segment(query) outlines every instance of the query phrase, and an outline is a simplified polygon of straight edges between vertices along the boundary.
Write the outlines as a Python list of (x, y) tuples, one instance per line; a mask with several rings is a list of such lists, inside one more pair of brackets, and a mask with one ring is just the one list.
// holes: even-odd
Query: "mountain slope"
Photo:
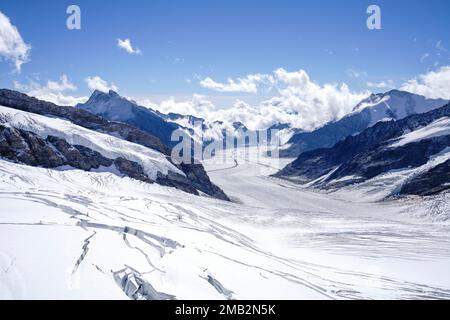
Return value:
[(280, 152), (280, 156), (290, 157), (297, 156), (304, 152), (322, 148), (328, 148), (347, 137), (358, 133), (374, 125), (379, 121), (396, 120), (402, 119), (410, 115), (426, 112), (444, 105), (447, 101), (440, 99), (428, 99), (422, 96), (402, 91), (394, 90), (383, 94), (372, 95), (360, 103), (354, 108), (352, 113), (337, 121), (328, 124), (318, 129), (311, 132), (302, 132), (294, 135), (288, 142), (288, 147)]
[[(19, 92), (3, 89), (0, 93), (0, 104), (9, 107), (2, 109), (5, 116), (3, 122), (9, 123), (12, 127), (16, 126), (27, 131), (32, 131), (45, 140), (49, 134), (61, 138), (71, 145), (83, 145), (96, 151), (110, 159), (124, 158), (140, 164), (147, 173), (148, 178), (160, 184), (176, 187), (189, 192), (196, 193), (200, 192), (224, 200), (229, 200), (223, 191), (211, 182), (206, 172), (201, 164), (190, 164), (176, 165), (171, 162), (169, 148), (163, 144), (159, 139), (128, 124), (111, 122), (84, 110), (68, 107), (60, 106), (33, 98)], [(163, 168), (159, 167), (159, 163), (164, 163)], [(164, 170), (167, 166), (171, 170)]]
[[(409, 172), (407, 177), (401, 182), (406, 183), (415, 176), (429, 170), (450, 159), (450, 104), (427, 113), (413, 115), (401, 120), (395, 121), (380, 122), (355, 136), (351, 136), (327, 149), (319, 149), (302, 153), (297, 159), (276, 175), (304, 183), (312, 182), (313, 186), (325, 188), (338, 188), (344, 186), (363, 182), (381, 175), (398, 170), (405, 170)], [(437, 192), (449, 188), (447, 180), (437, 182), (430, 173), (428, 180), (430, 187)], [(424, 194), (422, 190), (405, 187), (409, 194)], [(400, 192), (397, 185), (393, 192)], [(422, 186), (424, 182), (423, 176), (421, 182)]]
[(122, 97), (112, 90), (107, 93), (105, 93), (95, 90), (87, 102), (83, 104), (79, 104), (75, 107), (78, 109), (84, 110), (102, 117), (111, 121), (123, 122), (134, 126), (158, 138), (167, 146), (173, 146), (176, 142), (171, 141), (172, 132), (180, 128), (177, 124), (166, 121), (155, 112), (152, 110), (138, 105), (134, 102)]

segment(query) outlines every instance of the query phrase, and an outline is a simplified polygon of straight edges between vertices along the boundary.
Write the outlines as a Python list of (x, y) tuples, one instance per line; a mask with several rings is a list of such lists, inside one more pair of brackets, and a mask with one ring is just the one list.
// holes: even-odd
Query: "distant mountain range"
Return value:
[[(382, 121), (356, 135), (351, 135), (329, 148), (323, 148), (304, 152), (293, 162), (279, 172), (276, 176), (281, 177), (316, 188), (329, 189), (338, 189), (346, 186), (359, 184), (389, 176), (392, 180), (390, 194), (432, 195), (450, 188), (450, 103), (441, 107), (422, 114), (415, 114), (400, 120)], [(424, 110), (434, 105), (434, 103), (427, 106), (421, 105), (420, 109), (411, 109), (407, 112)], [(408, 102), (411, 95), (399, 92), (393, 92), (398, 97), (408, 97)], [(404, 115), (405, 109), (397, 110), (399, 115)], [(382, 188), (388, 189), (390, 186), (383, 184)], [(380, 179), (372, 184), (381, 184)], [(368, 110), (372, 113), (374, 109), (363, 109)]]
[[(173, 132), (179, 129), (183, 130), (191, 137), (193, 142), (200, 144), (204, 147), (213, 141), (222, 141), (228, 138), (230, 139), (239, 138), (246, 134), (250, 135), (254, 133), (250, 130), (241, 122), (227, 123), (219, 120), (215, 121), (208, 121), (202, 118), (191, 115), (186, 115), (175, 113), (171, 113), (165, 114), (153, 109), (141, 106), (132, 100), (127, 99), (112, 91), (106, 93), (95, 90), (87, 102), (76, 106), (77, 109), (81, 109), (97, 115), (111, 121), (121, 122), (129, 124), (159, 138), (166, 146), (172, 147), (180, 141), (172, 141), (171, 137)], [(270, 132), (271, 129), (286, 129), (288, 125), (274, 125), (268, 129), (267, 139), (272, 139)]]
[[(95, 91), (87, 102), (73, 107), (60, 106), (33, 98), (19, 92), (3, 89), (0, 93), (0, 106), (6, 107), (0, 115), (0, 155), (10, 160), (30, 165), (51, 168), (66, 166), (83, 170), (106, 170), (146, 182), (171, 186), (195, 194), (203, 193), (217, 198), (229, 200), (223, 191), (212, 183), (201, 164), (174, 164), (170, 157), (170, 149), (179, 141), (172, 141), (171, 136), (174, 131), (180, 129), (187, 133), (194, 142), (205, 144), (201, 137), (205, 136), (218, 141), (230, 136), (234, 137), (251, 132), (242, 122), (226, 123), (219, 121), (210, 122), (198, 117), (173, 113), (166, 114), (141, 106), (111, 90), (107, 93)], [(450, 147), (450, 108), (446, 101), (441, 99), (430, 99), (407, 92), (393, 90), (383, 94), (374, 94), (359, 103), (348, 116), (310, 132), (302, 132), (285, 124), (277, 124), (268, 129), (287, 130), (294, 133), (286, 148), (281, 151), (282, 155), (299, 157), (276, 175), (317, 188), (334, 189), (360, 183), (397, 171), (404, 173), (390, 193), (429, 195), (448, 189), (450, 185), (449, 171)], [(110, 150), (101, 137), (95, 137), (92, 143), (84, 129), (147, 148), (158, 153), (146, 155), (147, 151), (140, 149), (137, 155), (118, 149)], [(50, 128), (46, 122), (51, 123), (54, 118), (70, 122)], [(58, 126), (76, 131), (68, 136)], [(23, 112), (16, 116), (10, 109), (18, 110)], [(123, 144), (114, 140), (112, 145)], [(33, 114), (42, 116), (37, 119)], [(73, 124), (77, 128), (69, 129)]]
[(349, 136), (357, 134), (381, 121), (394, 120), (402, 119), (410, 115), (426, 112), (442, 106), (447, 102), (441, 99), (428, 99), (422, 96), (403, 91), (393, 90), (386, 93), (378, 94), (374, 94), (362, 101), (354, 108), (352, 113), (337, 121), (329, 123), (322, 127), (311, 132), (301, 132), (293, 135), (284, 149), (279, 152), (282, 157), (297, 157), (303, 152), (321, 148), (329, 148)]

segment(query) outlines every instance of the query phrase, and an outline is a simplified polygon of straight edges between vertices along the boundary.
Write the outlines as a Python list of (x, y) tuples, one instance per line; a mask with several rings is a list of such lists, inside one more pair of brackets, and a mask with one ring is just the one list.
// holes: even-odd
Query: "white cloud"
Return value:
[(112, 83), (110, 85), (109, 83), (98, 76), (93, 76), (95, 77), (86, 77), (85, 81), (90, 89), (92, 90), (96, 90), (107, 93), (111, 90), (116, 91), (118, 91), (118, 87)]
[(119, 48), (123, 49), (130, 54), (133, 54), (142, 55), (142, 53), (140, 49), (133, 46), (130, 39), (126, 39), (122, 40), (123, 39), (117, 39), (117, 44)]
[(265, 117), (272, 117), (273, 122), (290, 123), (293, 127), (309, 130), (316, 128), (330, 121), (338, 119), (342, 117), (352, 110), (355, 105), (370, 94), (368, 91), (358, 92), (351, 91), (345, 83), (339, 84), (328, 84), (320, 85), (310, 79), (309, 75), (303, 69), (296, 72), (289, 72), (281, 68), (275, 71), (276, 78), (278, 82), (284, 82), (287, 87), (280, 89), (280, 95), (271, 99), (262, 104), (267, 109)]
[(163, 113), (168, 113), (172, 112), (187, 115), (201, 116), (208, 119), (207, 114), (216, 110), (216, 108), (212, 102), (208, 100), (205, 96), (197, 94), (193, 94), (192, 99), (185, 101), (177, 101), (173, 96), (168, 99), (163, 101), (159, 104), (152, 103), (149, 99), (137, 101), (142, 105), (155, 110), (158, 110)]
[(423, 95), (430, 98), (437, 98), (450, 99), (450, 66), (444, 66), (434, 71), (432, 71), (421, 75), (417, 78), (409, 80), (401, 86), (401, 90), (403, 90), (418, 94)]
[(8, 17), (1, 12), (0, 13), (0, 57), (13, 63), (17, 72), (21, 72), (21, 65), (29, 61), (29, 56), (31, 49), (30, 45), (25, 43), (17, 29), (16, 26), (12, 25)]
[(205, 88), (211, 89), (220, 92), (235, 92), (254, 93), (258, 93), (258, 85), (264, 83), (273, 83), (273, 77), (269, 75), (257, 74), (252, 74), (254, 75), (249, 75), (244, 78), (239, 78), (235, 80), (229, 78), (226, 83), (219, 83), (208, 77), (200, 81), (200, 85)]
[(37, 98), (42, 100), (52, 102), (58, 105), (71, 106), (87, 101), (88, 97), (78, 97), (71, 95), (67, 95), (66, 92), (69, 91), (73, 92), (77, 91), (77, 87), (71, 82), (66, 75), (60, 77), (59, 81), (55, 81), (49, 80), (44, 86), (35, 81), (32, 81), (28, 84), (23, 84), (16, 81), (15, 80), (14, 85), (15, 89), (22, 91), (29, 95)]
[(352, 69), (348, 69), (346, 72), (349, 77), (351, 78), (355, 78), (357, 79), (362, 78), (367, 76), (367, 72), (363, 71), (360, 71)]
[(281, 68), (269, 75), (265, 74), (250, 75), (236, 80), (229, 80), (224, 84), (217, 83), (213, 80), (205, 82), (208, 86), (220, 91), (227, 90), (232, 90), (248, 92), (258, 92), (258, 86), (276, 87), (279, 93), (271, 98), (254, 105), (249, 104), (241, 100), (236, 100), (234, 104), (227, 108), (217, 108), (206, 96), (194, 95), (190, 101), (179, 102), (172, 98), (158, 104), (146, 104), (165, 113), (172, 112), (195, 115), (206, 119), (211, 122), (216, 120), (227, 121), (229, 125), (238, 120), (251, 129), (264, 129), (278, 123), (289, 124), (294, 127), (309, 130), (316, 128), (330, 121), (338, 119), (350, 112), (356, 104), (368, 96), (371, 92), (352, 92), (346, 84), (328, 84), (320, 85), (310, 79), (309, 75), (303, 70), (289, 72)]
[(431, 56), (429, 53), (425, 53), (421, 56), (420, 60), (422, 63)]
[(370, 88), (385, 89), (390, 88), (394, 88), (395, 86), (395, 84), (393, 80), (385, 80), (387, 81), (375, 82), (367, 82), (366, 85)]

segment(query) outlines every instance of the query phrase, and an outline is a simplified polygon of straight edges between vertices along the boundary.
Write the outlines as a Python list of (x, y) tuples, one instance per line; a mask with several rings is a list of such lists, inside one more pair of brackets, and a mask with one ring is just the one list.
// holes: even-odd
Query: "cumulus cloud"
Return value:
[(2, 58), (13, 63), (15, 68), (15, 72), (20, 72), (23, 64), (29, 61), (29, 55), (31, 50), (31, 46), (25, 43), (20, 34), (16, 26), (12, 25), (9, 18), (0, 11), (0, 58)]
[(177, 101), (176, 97), (171, 97), (163, 101), (159, 104), (153, 103), (150, 99), (139, 100), (138, 103), (146, 107), (156, 110), (158, 110), (163, 113), (171, 113), (171, 112), (185, 115), (189, 115), (200, 116), (206, 118), (206, 116), (209, 112), (213, 112), (216, 110), (216, 106), (204, 96), (199, 94), (193, 94), (190, 100), (181, 101)]
[(395, 87), (395, 84), (393, 80), (385, 80), (387, 81), (375, 82), (367, 82), (366, 85), (370, 88), (382, 89), (393, 88)]
[(417, 78), (409, 80), (401, 86), (401, 90), (403, 90), (418, 94), (423, 95), (429, 98), (437, 98), (450, 99), (450, 66), (443, 66), (437, 70), (426, 73), (421, 75)]
[(284, 83), (286, 87), (281, 87), (279, 95), (263, 103), (263, 108), (267, 109), (267, 117), (271, 116), (273, 120), (277, 119), (286, 121), (288, 122), (276, 121), (273, 122), (289, 123), (296, 128), (301, 128), (307, 130), (312, 130), (330, 121), (338, 119), (350, 112), (356, 104), (369, 95), (370, 93), (366, 91), (358, 92), (351, 91), (345, 83), (339, 84), (325, 84), (321, 85), (311, 80), (308, 74), (303, 70), (293, 72), (289, 72), (281, 68), (275, 71), (275, 75), (278, 82)]
[(98, 76), (93, 76), (95, 77), (87, 77), (85, 80), (88, 86), (91, 90), (96, 90), (107, 93), (111, 90), (116, 91), (118, 90), (118, 87), (112, 83), (110, 85), (109, 83)]
[(140, 49), (136, 47), (133, 47), (133, 46), (130, 39), (126, 39), (122, 40), (123, 39), (117, 39), (117, 46), (125, 51), (130, 54), (142, 55), (142, 53)]
[(31, 96), (33, 96), (39, 99), (47, 101), (52, 102), (58, 105), (71, 106), (87, 101), (88, 97), (79, 97), (67, 94), (66, 92), (73, 92), (77, 91), (77, 87), (70, 81), (66, 75), (60, 77), (59, 81), (54, 81), (50, 80), (44, 85), (39, 84), (37, 81), (32, 80), (27, 84), (23, 84), (19, 82), (15, 81), (14, 84), (15, 89), (22, 91)]
[(211, 122), (218, 120), (231, 123), (239, 121), (251, 129), (264, 129), (276, 124), (288, 124), (294, 127), (306, 130), (311, 130), (321, 126), (330, 121), (338, 119), (350, 112), (356, 104), (369, 95), (369, 91), (357, 92), (351, 91), (346, 84), (327, 84), (321, 85), (311, 80), (308, 74), (303, 70), (289, 72), (281, 68), (268, 75), (261, 74), (248, 76), (235, 81), (230, 80), (225, 84), (220, 84), (219, 89), (223, 90), (224, 86), (231, 90), (245, 82), (239, 89), (250, 88), (247, 92), (257, 91), (258, 86), (264, 85), (273, 87), (278, 90), (276, 95), (257, 104), (251, 105), (241, 100), (236, 100), (234, 104), (227, 108), (218, 108), (204, 96), (194, 95), (190, 101), (179, 102), (172, 98), (157, 104), (148, 104), (153, 108), (165, 113), (172, 112), (195, 115), (206, 119)]
[(205, 88), (211, 89), (220, 92), (235, 92), (254, 93), (258, 93), (258, 85), (264, 83), (273, 83), (273, 77), (269, 75), (257, 74), (249, 75), (244, 78), (239, 78), (235, 80), (229, 78), (226, 83), (219, 83), (208, 77), (200, 81), (200, 85)]

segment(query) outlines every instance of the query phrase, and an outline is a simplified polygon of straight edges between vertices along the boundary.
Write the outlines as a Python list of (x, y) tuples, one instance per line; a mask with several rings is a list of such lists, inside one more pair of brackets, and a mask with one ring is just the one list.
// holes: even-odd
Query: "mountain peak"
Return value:
[[(99, 90), (94, 90), (86, 104), (90, 104), (107, 103), (111, 101), (112, 100), (117, 100), (126, 99), (122, 97), (118, 94), (118, 93), (112, 90), (110, 90), (106, 92)], [(83, 104), (79, 104), (78, 106), (85, 105)]]
[(120, 96), (117, 92), (113, 90), (109, 90), (108, 95), (111, 97), (120, 97)]

